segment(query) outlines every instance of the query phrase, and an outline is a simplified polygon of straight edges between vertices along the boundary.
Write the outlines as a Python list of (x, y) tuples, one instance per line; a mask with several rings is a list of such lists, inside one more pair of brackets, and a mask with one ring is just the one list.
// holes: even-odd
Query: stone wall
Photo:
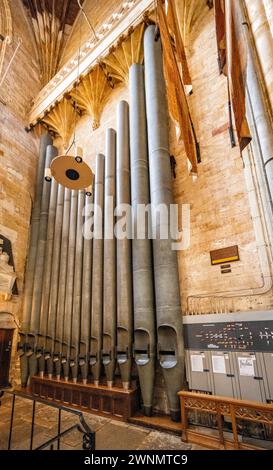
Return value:
[[(19, 296), (14, 296), (12, 300), (8, 302), (4, 301), (0, 302), (0, 312), (10, 312), (15, 316), (17, 324), (21, 317), (20, 309), (22, 296), (24, 273), (28, 242), (31, 208), (34, 191), (37, 156), (37, 139), (32, 135), (26, 133), (27, 117), (33, 99), (38, 93), (40, 86), (38, 72), (35, 61), (34, 51), (27, 23), (20, 0), (14, 0), (10, 1), (13, 23), (13, 43), (7, 50), (3, 70), (5, 70), (20, 38), (22, 39), (22, 43), (0, 91), (0, 233), (11, 240), (19, 293)], [(16, 335), (15, 334), (13, 356), (15, 361)], [(11, 374), (13, 378), (15, 362), (13, 360)]]

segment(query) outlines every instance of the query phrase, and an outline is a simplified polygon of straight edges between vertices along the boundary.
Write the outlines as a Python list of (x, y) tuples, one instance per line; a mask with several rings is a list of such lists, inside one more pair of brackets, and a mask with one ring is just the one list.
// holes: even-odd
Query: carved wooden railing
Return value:
[[(238, 420), (242, 420), (271, 426), (273, 425), (273, 405), (252, 401), (240, 400), (236, 399), (191, 392), (182, 391), (178, 393), (180, 399), (182, 423), (182, 440), (186, 442), (192, 442), (216, 449), (255, 449), (259, 448), (246, 443), (240, 442), (238, 430)], [(218, 437), (195, 431), (189, 428), (188, 415), (188, 411), (194, 411), (211, 414), (216, 417), (218, 432)], [(233, 441), (225, 438), (223, 426), (223, 417), (228, 417), (231, 421), (233, 437)]]

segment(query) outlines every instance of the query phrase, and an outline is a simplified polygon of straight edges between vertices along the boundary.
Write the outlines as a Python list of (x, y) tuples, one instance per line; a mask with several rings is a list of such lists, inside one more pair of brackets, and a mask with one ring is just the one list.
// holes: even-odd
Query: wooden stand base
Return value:
[(36, 377), (31, 378), (30, 388), (32, 395), (66, 405), (80, 409), (83, 411), (90, 412), (107, 417), (112, 417), (119, 420), (127, 421), (136, 413), (138, 406), (138, 391), (135, 386), (127, 391), (121, 388), (115, 387), (109, 387), (102, 385), (96, 386), (92, 384), (87, 384), (67, 382), (60, 380)]

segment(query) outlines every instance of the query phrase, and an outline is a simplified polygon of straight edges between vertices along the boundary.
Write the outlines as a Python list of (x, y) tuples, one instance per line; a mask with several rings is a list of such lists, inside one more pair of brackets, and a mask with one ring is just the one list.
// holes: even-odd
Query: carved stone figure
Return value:
[(13, 266), (9, 265), (9, 255), (5, 252), (4, 252), (2, 247), (3, 243), (3, 239), (0, 239), (0, 294), (0, 299), (8, 300), (11, 298), (12, 294), (13, 287), (16, 279), (16, 275), (14, 271)]

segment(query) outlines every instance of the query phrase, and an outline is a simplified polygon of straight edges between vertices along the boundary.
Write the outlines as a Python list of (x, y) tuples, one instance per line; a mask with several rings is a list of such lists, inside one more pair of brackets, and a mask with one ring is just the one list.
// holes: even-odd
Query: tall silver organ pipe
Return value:
[(155, 373), (156, 339), (154, 293), (153, 278), (152, 243), (148, 236), (148, 222), (144, 228), (145, 236), (141, 239), (136, 238), (137, 226), (137, 210), (138, 204), (148, 205), (150, 201), (149, 178), (147, 136), (145, 98), (144, 75), (142, 64), (134, 64), (130, 67), (129, 76), (130, 104), (130, 144), (131, 166), (131, 194), (133, 218), (133, 228), (134, 238), (132, 244), (132, 256), (134, 315), (134, 356), (137, 365), (145, 415), (151, 416), (152, 412)]
[(94, 188), (94, 228), (93, 251), (92, 284), (91, 328), (90, 349), (90, 365), (95, 385), (99, 385), (99, 381), (101, 374), (101, 355), (102, 345), (103, 323), (103, 267), (104, 239), (103, 241), (104, 227), (103, 221), (104, 215), (104, 171), (105, 159), (104, 155), (100, 154), (96, 157), (95, 179)]
[(74, 283), (73, 302), (72, 323), (71, 338), (70, 359), (70, 363), (73, 382), (77, 382), (78, 373), (79, 357), (80, 328), (81, 314), (82, 277), (83, 255), (83, 213), (85, 197), (85, 192), (79, 190), (78, 195), (77, 222), (75, 255), (74, 272)]
[(117, 237), (117, 246), (117, 361), (120, 369), (122, 382), (124, 389), (128, 389), (130, 384), (132, 361), (133, 321), (132, 279), (131, 238), (131, 224), (127, 227), (128, 217), (125, 219), (126, 223), (124, 227), (124, 217), (132, 214), (131, 211), (124, 213), (124, 209), (123, 204), (127, 204), (129, 210), (131, 201), (130, 190), (130, 160), (129, 137), (129, 107), (127, 101), (121, 101), (118, 106), (117, 111), (117, 150), (116, 173), (116, 206), (118, 211), (117, 216), (117, 224), (122, 223), (121, 230), (126, 228), (129, 234), (125, 237)]
[(79, 362), (83, 383), (86, 384), (87, 382), (89, 363), (89, 345), (91, 329), (91, 307), (92, 285), (92, 253), (93, 241), (91, 237), (91, 228), (88, 223), (89, 220), (93, 214), (90, 213), (91, 206), (93, 202), (93, 195), (90, 196), (86, 194), (85, 197), (84, 218), (83, 220), (84, 224), (83, 231), (84, 238), (83, 243), (83, 260), (82, 283), (81, 315), (80, 353)]
[(71, 195), (70, 218), (68, 249), (66, 280), (65, 305), (62, 349), (64, 379), (67, 381), (69, 377), (70, 367), (70, 357), (71, 335), (72, 324), (73, 306), (74, 282), (75, 258), (76, 237), (77, 223), (78, 191), (72, 190)]
[(116, 241), (114, 237), (114, 214), (116, 190), (115, 180), (116, 166), (116, 132), (112, 129), (107, 129), (106, 134), (105, 171), (105, 186), (104, 229), (104, 274), (103, 283), (104, 287), (103, 310), (103, 345), (102, 358), (105, 370), (107, 383), (110, 388), (113, 384), (116, 364), (116, 274)]
[(68, 246), (69, 238), (70, 216), (71, 194), (70, 189), (65, 188), (64, 193), (64, 201), (62, 221), (61, 246), (60, 251), (60, 261), (58, 281), (57, 306), (56, 328), (55, 333), (55, 343), (54, 354), (56, 359), (55, 368), (57, 379), (60, 379), (62, 365), (66, 363), (67, 359), (62, 346), (64, 326), (65, 300), (66, 298), (66, 278), (68, 258)]
[(53, 181), (46, 183), (51, 186), (50, 191), (49, 213), (48, 218), (47, 235), (43, 280), (41, 278), (42, 286), (42, 298), (41, 302), (40, 325), (39, 331), (40, 337), (38, 341), (38, 344), (41, 349), (41, 356), (39, 360), (39, 372), (41, 377), (43, 377), (45, 370), (45, 360), (47, 356), (45, 354), (46, 340), (48, 321), (51, 280), (52, 260), (54, 236), (55, 220), (57, 199), (58, 185), (55, 179), (51, 180)]
[(27, 384), (29, 374), (28, 363), (28, 350), (27, 335), (29, 331), (30, 325), (32, 301), (32, 297), (34, 277), (35, 264), (37, 249), (39, 231), (40, 217), (40, 211), (44, 177), (46, 153), (47, 146), (53, 144), (52, 137), (48, 134), (42, 134), (40, 141), (39, 157), (36, 178), (36, 182), (35, 195), (31, 218), (30, 233), (29, 248), (25, 276), (24, 289), (23, 316), (22, 329), (20, 333), (19, 353), (20, 357), (21, 379), (22, 386), (26, 386)]
[(60, 262), (62, 233), (62, 224), (64, 205), (64, 187), (58, 184), (58, 190), (56, 212), (55, 220), (54, 237), (52, 257), (51, 282), (51, 285), (49, 301), (47, 330), (47, 337), (45, 355), (46, 369), (49, 378), (51, 378), (54, 371), (54, 364), (57, 369), (60, 368), (60, 360), (57, 348), (55, 345), (56, 334), (57, 316), (58, 295)]
[(153, 243), (153, 251), (158, 343), (158, 355), (160, 364), (162, 368), (167, 390), (170, 412), (173, 420), (178, 420), (180, 415), (180, 408), (177, 393), (182, 387), (184, 379), (184, 350), (182, 328), (182, 315), (180, 301), (180, 295), (177, 256), (176, 251), (172, 251), (172, 240), (170, 234), (168, 239), (160, 239), (161, 222), (156, 215), (156, 206), (162, 204), (168, 207), (173, 202), (172, 193), (171, 174), (168, 144), (168, 119), (165, 84), (163, 72), (161, 40), (155, 40), (155, 25), (147, 28), (144, 35), (145, 79), (148, 137), (152, 221), (152, 229), (155, 236)]
[[(34, 276), (32, 299), (32, 307), (30, 325), (30, 332), (32, 340), (32, 353), (29, 359), (29, 373), (31, 377), (37, 373), (38, 367), (38, 360), (41, 356), (40, 344), (38, 346), (38, 338), (40, 327), (40, 317), (43, 283), (44, 279), (43, 277), (47, 239), (47, 234), (49, 207), (51, 189), (51, 185), (44, 179), (43, 184), (39, 229)], [(53, 145), (48, 145), (46, 151), (46, 157), (45, 168), (49, 168), (52, 160), (57, 154), (57, 150)]]

